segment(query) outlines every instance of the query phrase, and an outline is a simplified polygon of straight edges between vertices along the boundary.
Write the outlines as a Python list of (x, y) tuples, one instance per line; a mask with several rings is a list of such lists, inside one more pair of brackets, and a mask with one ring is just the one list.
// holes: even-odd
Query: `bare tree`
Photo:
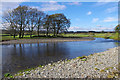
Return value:
[(27, 16), (28, 14), (27, 25), (29, 26), (27, 26), (29, 30), (30, 33), (30, 37), (32, 37), (32, 34), (35, 27), (37, 27), (37, 14), (36, 16), (37, 9), (33, 8), (35, 9), (30, 8), (28, 13)]
[(61, 14), (54, 14), (50, 15), (47, 17), (48, 19), (46, 22), (47, 27), (48, 26), (52, 26), (52, 29), (54, 30), (53, 33), (54, 31), (54, 36), (57, 36), (55, 35), (60, 33), (58, 32), (63, 32), (67, 30), (70, 26), (70, 20), (66, 18), (66, 16), (65, 15), (60, 13)]
[(46, 15), (44, 12), (40, 11), (36, 8), (31, 8), (27, 6), (18, 6), (18, 7), (12, 10), (13, 11), (8, 11), (5, 15), (4, 13), (3, 19), (4, 17), (4, 22), (9, 24), (9, 28), (13, 33), (15, 38), (16, 32), (20, 33), (19, 34), (19, 38), (23, 38), (24, 36), (25, 30), (29, 30), (30, 34), (30, 37), (32, 37), (33, 31), (36, 30), (37, 30), (37, 33), (39, 37), (40, 30), (42, 26), (46, 29), (46, 34), (48, 37), (48, 33), (51, 31), (53, 31), (54, 36), (55, 36), (61, 32), (63, 32), (67, 30), (70, 26), (70, 20), (66, 18), (66, 16), (65, 15), (60, 13), (58, 14)]
[(51, 23), (51, 19), (49, 15), (46, 15), (46, 18), (45, 16), (43, 25), (46, 30), (46, 36), (48, 36), (50, 29), (51, 25), (52, 27)]
[(37, 11), (36, 13), (37, 19), (36, 17), (37, 21), (36, 19), (37, 23), (37, 33), (39, 37), (39, 35), (40, 29), (43, 25), (45, 17), (46, 17), (45, 13), (44, 13), (41, 11)]
[(120, 24), (118, 24), (115, 28), (115, 32), (119, 33), (120, 31)]
[(15, 21), (16, 23), (19, 27), (19, 38), (23, 37), (24, 35), (24, 30), (26, 26), (26, 17), (28, 9), (28, 7), (26, 6), (18, 6), (17, 8), (13, 10), (14, 14), (15, 18), (16, 17)]
[(67, 30), (70, 26), (70, 19), (67, 19), (65, 15), (63, 14), (55, 14), (57, 15), (56, 18), (57, 31), (56, 35), (57, 33), (58, 35), (60, 31), (61, 32), (67, 31)]
[(11, 34), (14, 35), (14, 39), (16, 34), (17, 28), (18, 27), (17, 24), (15, 22), (16, 19), (14, 15), (15, 15), (13, 11), (7, 11), (9, 12), (5, 12), (3, 16), (3, 24), (2, 22), (3, 26), (7, 26), (6, 27), (10, 32), (11, 30)]

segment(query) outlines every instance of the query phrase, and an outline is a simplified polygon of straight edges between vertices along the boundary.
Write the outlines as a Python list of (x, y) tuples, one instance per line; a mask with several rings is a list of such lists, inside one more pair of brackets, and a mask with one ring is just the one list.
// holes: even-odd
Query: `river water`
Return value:
[(96, 38), (95, 40), (89, 41), (84, 41), (66, 42), (45, 43), (41, 43), (25, 44), (18, 44), (2, 45), (2, 60), (3, 74), (8, 73), (12, 73), (12, 74), (25, 69), (38, 66), (39, 65), (44, 65), (49, 63), (59, 61), (57, 60), (70, 59), (75, 58), (79, 56), (86, 56), (95, 53), (102, 52), (110, 48), (113, 48), (120, 45), (120, 42), (119, 42), (115, 40), (110, 39)]

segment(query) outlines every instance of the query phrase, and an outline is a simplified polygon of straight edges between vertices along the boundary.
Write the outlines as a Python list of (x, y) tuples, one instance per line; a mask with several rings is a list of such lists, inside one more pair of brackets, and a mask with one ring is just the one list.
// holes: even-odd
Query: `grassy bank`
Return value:
[[(15, 39), (14, 36), (12, 36), (8, 34), (0, 34), (1, 40), (2, 41), (17, 40), (20, 39), (31, 39), (44, 38), (50, 38), (48, 37), (32, 37), (34, 36), (35, 36), (37, 35), (32, 35), (33, 36), (31, 37), (30, 36), (30, 35), (26, 35), (22, 38), (19, 38), (19, 36), (15, 36)], [(43, 35), (42, 34), (42, 36), (43, 36)]]
[[(119, 34), (120, 33), (70, 33), (66, 34), (61, 34), (58, 36), (69, 37), (91, 37), (104, 38), (109, 39), (120, 40), (119, 36), (118, 38)], [(11, 40), (15, 40), (19, 39), (19, 35), (18, 37), (17, 35), (15, 39), (12, 35), (11, 37), (10, 34), (0, 34), (0, 36), (3, 38), (0, 40), (4, 41)], [(34, 36), (38, 36), (36, 35), (32, 35), (33, 37), (31, 38), (30, 37), (30, 35), (25, 35), (24, 38), (20, 38), (23, 39), (33, 39), (45, 38), (49, 38), (51, 37), (47, 37), (43, 34), (39, 35), (42, 37), (34, 37)], [(50, 34), (48, 34), (52, 36), (54, 35)]]
[(120, 40), (119, 35), (119, 33), (77, 33), (73, 34), (63, 34), (63, 36), (68, 37), (74, 36), (75, 37), (91, 37), (104, 38), (109, 39)]

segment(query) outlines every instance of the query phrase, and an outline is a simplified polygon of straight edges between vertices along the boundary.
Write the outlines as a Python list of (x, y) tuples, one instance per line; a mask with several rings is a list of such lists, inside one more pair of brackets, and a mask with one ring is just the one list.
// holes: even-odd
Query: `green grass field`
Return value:
[[(93, 37), (102, 38), (111, 39), (120, 40), (118, 36), (120, 34), (116, 33), (70, 33), (72, 34), (68, 33), (70, 34), (60, 34), (60, 36), (67, 37)], [(0, 40), (4, 41), (8, 40), (12, 40), (19, 39), (19, 35), (18, 37), (17, 35), (15, 39), (12, 35), (11, 37), (10, 34), (0, 34), (0, 36), (3, 38)], [(34, 37), (30, 38), (30, 35), (25, 35), (24, 38), (20, 38), (23, 39), (30, 39), (43, 38), (49, 38), (47, 37)], [(38, 36), (36, 35), (31, 35), (34, 36)], [(43, 35), (45, 34), (40, 34)], [(48, 34), (51, 35), (53, 34)]]
[(77, 33), (73, 34), (63, 34), (63, 36), (68, 37), (93, 37), (102, 38), (111, 39), (120, 40), (119, 36), (120, 38), (120, 35), (117, 33)]
[[(24, 39), (37, 39), (41, 38), (39, 39), (48, 38), (50, 37), (33, 37), (31, 38), (30, 35), (24, 35), (24, 38), (19, 38), (19, 35), (15, 36), (15, 39), (13, 35), (12, 37), (10, 34), (0, 34), (0, 41), (4, 41), (13, 40)], [(46, 35), (44, 34), (40, 34), (40, 36)], [(36, 35), (31, 35), (34, 36), (38, 36)], [(51, 36), (53, 35), (51, 34), (50, 34)]]

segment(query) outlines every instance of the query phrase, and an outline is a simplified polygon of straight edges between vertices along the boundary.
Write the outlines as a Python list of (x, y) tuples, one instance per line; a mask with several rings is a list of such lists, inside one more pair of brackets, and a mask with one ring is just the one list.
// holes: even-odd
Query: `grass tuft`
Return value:
[(96, 70), (100, 70), (98, 68), (94, 68)]
[(4, 77), (13, 78), (12, 74), (8, 73), (4, 74)]

